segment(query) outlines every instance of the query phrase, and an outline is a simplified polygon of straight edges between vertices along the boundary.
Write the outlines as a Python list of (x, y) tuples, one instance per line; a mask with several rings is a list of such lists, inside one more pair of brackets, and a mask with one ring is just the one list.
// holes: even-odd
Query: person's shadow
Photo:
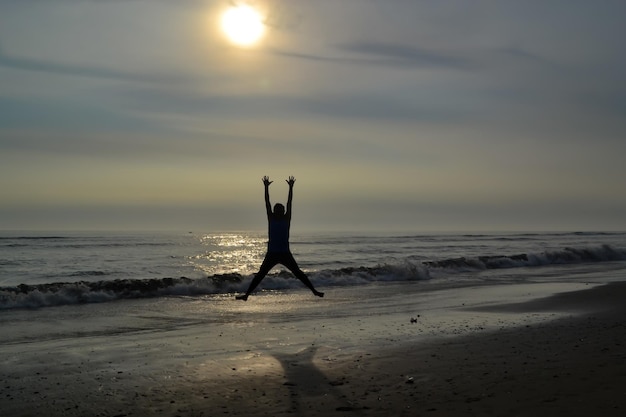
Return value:
[(287, 381), (285, 383), (290, 392), (292, 411), (299, 416), (313, 415), (317, 416), (322, 412), (327, 415), (334, 411), (351, 411), (350, 415), (359, 415), (362, 408), (350, 403), (338, 387), (347, 382), (343, 380), (331, 381), (315, 366), (313, 360), (318, 347), (312, 347), (293, 354), (273, 354), (283, 367)]

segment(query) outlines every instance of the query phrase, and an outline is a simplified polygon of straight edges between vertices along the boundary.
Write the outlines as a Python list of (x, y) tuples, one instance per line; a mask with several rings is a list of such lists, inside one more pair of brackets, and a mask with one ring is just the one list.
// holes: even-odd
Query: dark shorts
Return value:
[(272, 268), (278, 264), (281, 264), (288, 268), (289, 270), (297, 276), (303, 273), (298, 266), (293, 256), (290, 252), (267, 252), (260, 268), (259, 273), (264, 275), (268, 273)]

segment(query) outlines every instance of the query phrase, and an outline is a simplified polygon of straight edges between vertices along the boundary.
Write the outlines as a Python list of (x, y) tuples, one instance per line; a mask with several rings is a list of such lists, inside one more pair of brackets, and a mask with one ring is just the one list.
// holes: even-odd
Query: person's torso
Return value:
[(289, 252), (289, 234), (290, 222), (288, 218), (269, 218), (269, 232), (268, 251), (273, 252)]

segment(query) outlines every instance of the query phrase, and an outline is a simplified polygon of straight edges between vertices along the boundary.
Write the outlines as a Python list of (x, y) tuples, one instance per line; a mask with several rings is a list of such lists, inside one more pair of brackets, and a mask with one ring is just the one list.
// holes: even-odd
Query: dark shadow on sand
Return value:
[(348, 415), (361, 415), (362, 408), (349, 402), (339, 387), (349, 383), (344, 380), (329, 380), (316, 366), (313, 360), (317, 351), (318, 347), (311, 347), (294, 354), (280, 354), (276, 353), (272, 355), (280, 363), (284, 370), (286, 379), (285, 386), (289, 389), (292, 405), (292, 412), (299, 416), (313, 415), (318, 416), (321, 411), (331, 412), (338, 411), (344, 412)]

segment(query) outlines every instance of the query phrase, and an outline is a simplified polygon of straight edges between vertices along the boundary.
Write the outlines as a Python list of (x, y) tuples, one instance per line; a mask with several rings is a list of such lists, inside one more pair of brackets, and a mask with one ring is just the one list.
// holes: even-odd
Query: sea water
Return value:
[[(0, 309), (27, 308), (105, 302), (123, 299), (183, 296), (210, 296), (244, 291), (261, 262), (267, 246), (266, 234), (259, 232), (195, 233), (32, 232), (0, 231)], [(393, 234), (341, 233), (291, 234), (291, 249), (300, 266), (320, 290), (336, 287), (372, 285), (406, 281), (422, 281), (426, 283), (497, 281), (533, 282), (542, 279), (565, 280), (572, 273), (612, 271), (626, 269), (626, 233), (582, 233)], [(261, 284), (260, 289), (287, 293), (303, 285), (279, 265)]]

